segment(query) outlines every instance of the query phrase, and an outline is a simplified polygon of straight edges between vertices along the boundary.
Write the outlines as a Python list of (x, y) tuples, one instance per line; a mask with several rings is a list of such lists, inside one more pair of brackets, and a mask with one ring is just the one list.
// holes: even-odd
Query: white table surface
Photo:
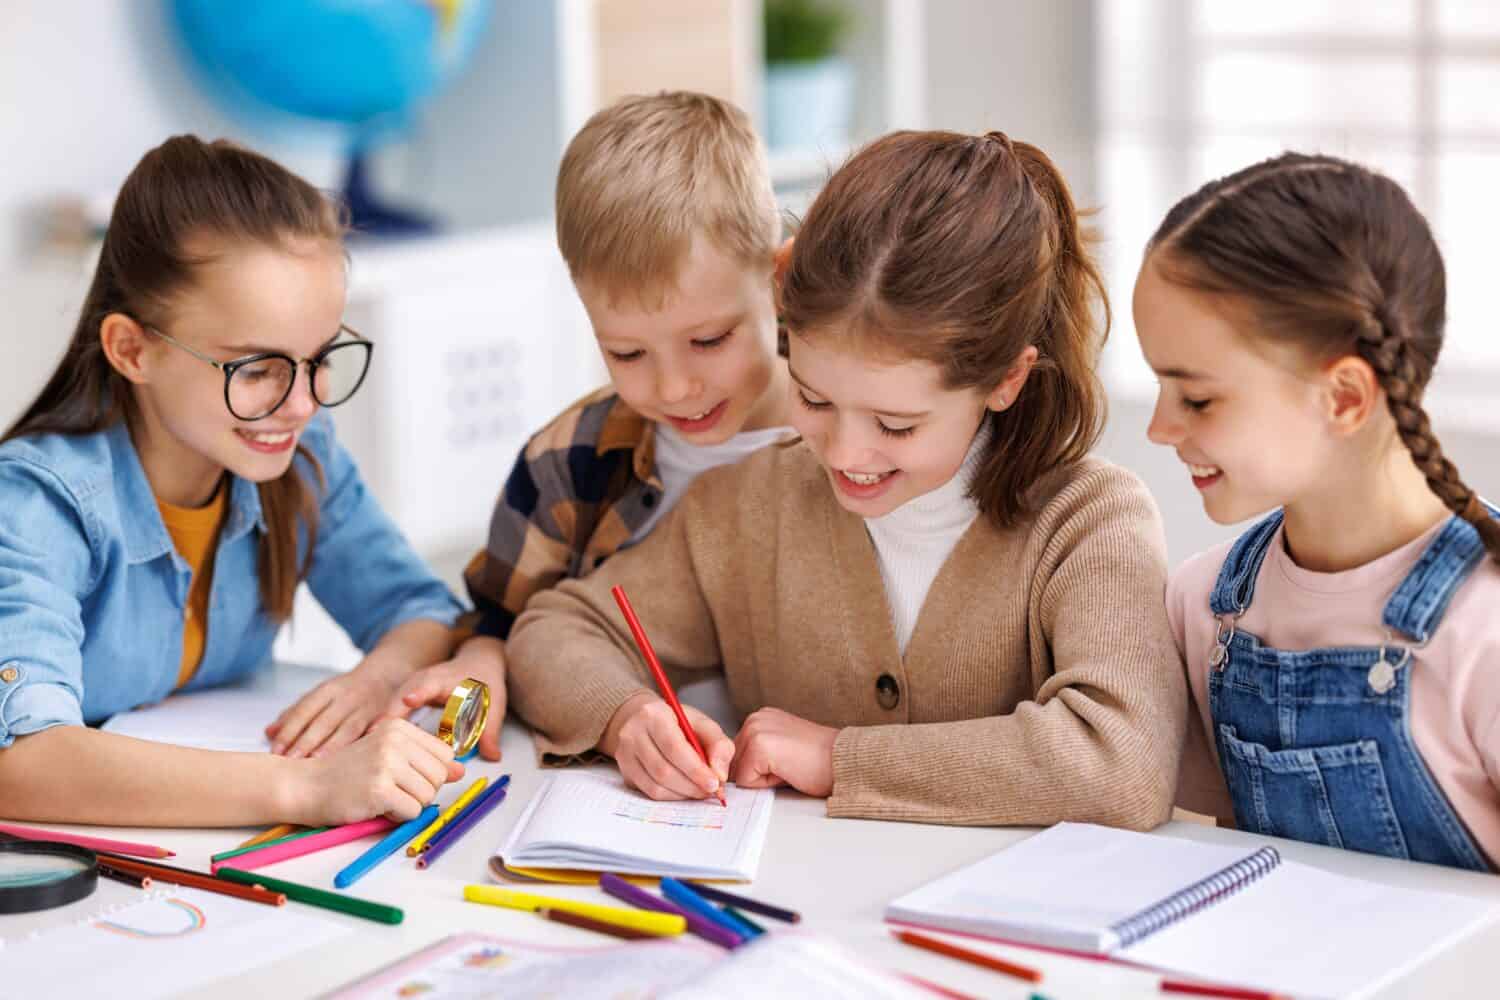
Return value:
[[(1039, 991), (1051, 1000), (1104, 997), (1158, 997), (1159, 975), (1119, 965), (1066, 958), (1028, 949), (988, 947), (1044, 971), (1045, 981), (1037, 987), (895, 942), (881, 918), (888, 901), (946, 872), (975, 861), (1031, 833), (1027, 829), (965, 828), (827, 818), (823, 802), (780, 790), (757, 880), (743, 891), (803, 913), (802, 928), (837, 939), (867, 961), (981, 997), (1026, 998)], [(479, 775), (513, 774), (508, 799), (429, 870), (420, 871), (399, 852), (357, 883), (350, 894), (402, 906), (406, 920), (393, 927), (318, 909), (307, 912), (348, 924), (355, 932), (322, 949), (302, 953), (213, 984), (190, 995), (221, 998), (303, 997), (330, 991), (454, 932), (482, 931), (521, 941), (579, 946), (617, 942), (528, 914), (461, 901), (464, 884), (488, 882), (487, 861), (542, 780), (526, 730), (509, 721), (503, 735), (503, 760), (496, 765), (474, 759), (462, 784)], [(1500, 924), (1492, 922), (1374, 995), (1382, 997), (1435, 998), (1500, 995)], [(1278, 840), (1284, 856), (1336, 872), (1401, 886), (1442, 890), (1500, 901), (1500, 879)], [(252, 829), (178, 830), (76, 828), (77, 832), (149, 842), (177, 851), (169, 863), (206, 872), (210, 854), (230, 848), (258, 831)], [(132, 900), (140, 891), (103, 879), (93, 897), (65, 907), (33, 914), (0, 916), (0, 939), (17, 939), (34, 931), (79, 920), (104, 905)], [(267, 875), (330, 888), (333, 875), (374, 841), (366, 840), (273, 865)], [(1157, 831), (1162, 836), (1210, 842), (1265, 842), (1233, 831), (1174, 821)], [(613, 903), (595, 887), (545, 886), (532, 891)]]

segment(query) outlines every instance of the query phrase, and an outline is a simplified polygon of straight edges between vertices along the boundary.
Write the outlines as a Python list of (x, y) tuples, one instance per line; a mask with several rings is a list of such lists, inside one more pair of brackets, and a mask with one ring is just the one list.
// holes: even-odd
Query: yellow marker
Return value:
[(544, 908), (566, 911), (624, 927), (662, 936), (681, 934), (686, 930), (686, 919), (678, 914), (610, 906), (545, 896), (486, 885), (467, 885), (464, 889), (464, 900), (521, 910), (534, 911)]
[(484, 789), (488, 782), (487, 777), (479, 777), (449, 806), (445, 809), (406, 846), (406, 855), (413, 858), (426, 849), (429, 840), (455, 817)]

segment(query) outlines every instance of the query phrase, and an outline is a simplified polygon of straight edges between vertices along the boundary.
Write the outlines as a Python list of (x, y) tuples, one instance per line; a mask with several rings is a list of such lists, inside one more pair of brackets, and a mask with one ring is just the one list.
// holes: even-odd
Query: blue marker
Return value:
[(334, 878), (334, 886), (340, 890), (353, 884), (391, 854), (401, 848), (437, 817), (439, 809), (435, 803), (424, 808), (418, 816), (396, 827), (384, 838), (339, 872)]
[(742, 922), (733, 922), (732, 917), (700, 896), (687, 884), (671, 877), (664, 877), (659, 881), (663, 895), (669, 900), (717, 924), (747, 940), (755, 936), (757, 932)]

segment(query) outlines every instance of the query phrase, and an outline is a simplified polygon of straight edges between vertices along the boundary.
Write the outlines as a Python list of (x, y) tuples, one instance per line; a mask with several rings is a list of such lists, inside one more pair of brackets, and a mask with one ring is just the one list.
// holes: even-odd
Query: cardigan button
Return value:
[(877, 701), (883, 709), (892, 710), (900, 703), (900, 690), (899, 685), (895, 677), (888, 673), (882, 673), (875, 684)]

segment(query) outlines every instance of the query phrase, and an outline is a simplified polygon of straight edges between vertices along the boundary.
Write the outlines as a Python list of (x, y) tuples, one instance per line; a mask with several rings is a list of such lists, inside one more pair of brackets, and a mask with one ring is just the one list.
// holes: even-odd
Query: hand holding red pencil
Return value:
[(599, 748), (614, 757), (628, 783), (655, 799), (691, 799), (714, 795), (724, 803), (722, 787), (727, 778), (735, 747), (715, 722), (694, 709), (683, 707), (678, 701), (650, 643), (621, 587), (612, 591), (660, 691), (661, 700), (643, 692), (626, 701), (613, 715), (600, 741)]

